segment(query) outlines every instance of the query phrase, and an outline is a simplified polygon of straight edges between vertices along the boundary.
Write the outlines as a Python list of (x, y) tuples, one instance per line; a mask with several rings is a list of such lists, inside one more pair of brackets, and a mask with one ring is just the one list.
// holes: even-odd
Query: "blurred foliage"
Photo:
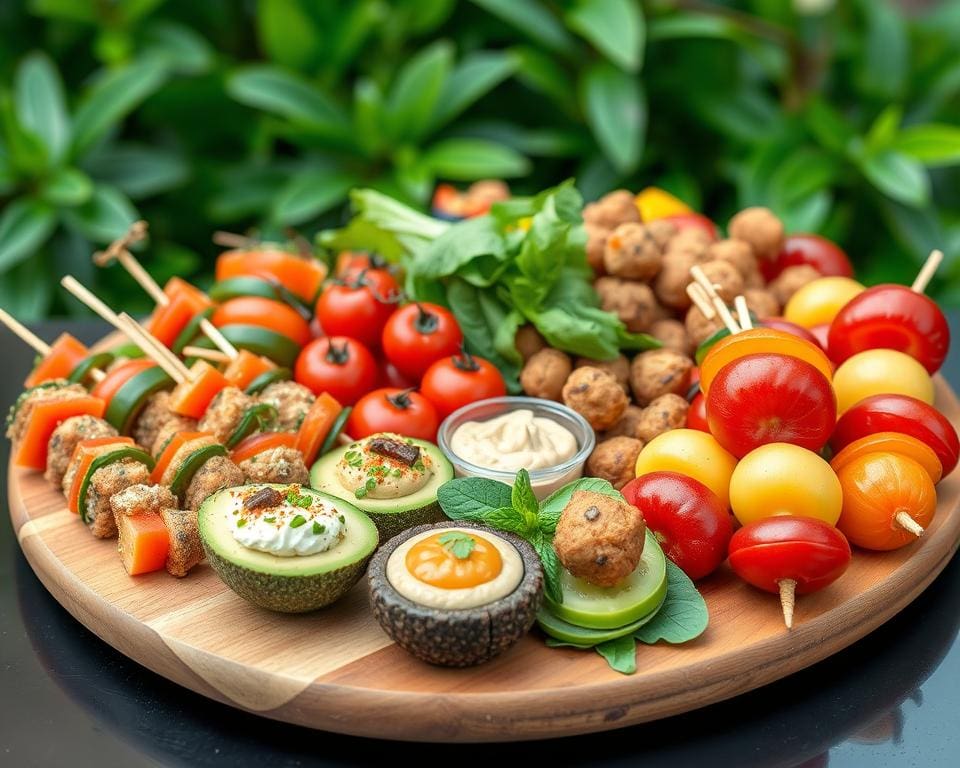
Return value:
[(587, 199), (618, 186), (662, 185), (722, 223), (741, 206), (767, 204), (785, 219), (790, 230), (821, 231), (849, 250), (864, 281), (908, 280), (931, 247), (942, 247), (949, 258), (934, 289), (943, 300), (960, 300), (960, 2), (785, 0), (706, 2), (696, 0), (362, 0), (334, 3), (298, 0), (27, 0), (0, 6), (0, 303), (25, 318), (80, 308), (55, 290), (55, 277), (70, 271), (120, 307), (142, 311), (148, 302), (118, 268), (94, 273), (88, 255), (140, 215), (150, 220), (152, 239), (141, 255), (160, 280), (174, 273), (208, 280), (215, 250), (209, 235), (219, 227), (277, 236), (293, 225), (306, 234), (343, 221), (348, 189), (363, 184), (425, 208), (437, 180), (464, 182), (487, 177), (505, 177), (520, 192), (533, 192), (573, 174)]

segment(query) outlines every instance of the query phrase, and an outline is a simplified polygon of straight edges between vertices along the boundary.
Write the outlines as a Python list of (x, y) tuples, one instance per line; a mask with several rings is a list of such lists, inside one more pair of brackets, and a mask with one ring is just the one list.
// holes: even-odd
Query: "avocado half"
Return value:
[[(539, 558), (532, 546), (518, 536), (472, 523), (447, 521), (442, 523), (418, 526), (402, 532), (384, 544), (372, 559), (368, 572), (369, 593), (373, 614), (387, 635), (405, 650), (423, 661), (442, 666), (467, 667), (488, 661), (514, 645), (532, 628), (543, 600), (543, 573)], [(405, 541), (426, 531), (445, 529), (472, 529), (505, 540), (517, 549), (523, 562), (524, 572), (521, 582), (512, 593), (494, 602), (474, 608), (449, 610), (428, 607), (411, 601), (396, 590), (386, 577), (386, 565), (392, 553)]]
[(298, 486), (300, 494), (310, 494), (335, 505), (346, 521), (346, 537), (329, 551), (307, 556), (283, 557), (245, 547), (234, 539), (230, 529), (231, 517), (229, 512), (230, 492), (243, 488), (259, 489), (270, 486), (284, 493), (288, 486), (280, 484), (252, 484), (222, 490), (208, 497), (198, 511), (198, 528), (207, 559), (222, 580), (235, 592), (255, 605), (278, 612), (295, 613), (310, 611), (329, 605), (341, 597), (362, 577), (365, 568), (378, 544), (378, 531), (366, 515), (342, 499), (302, 486)]
[(422, 451), (429, 454), (434, 463), (435, 471), (429, 482), (418, 491), (403, 498), (387, 499), (355, 498), (354, 494), (341, 486), (336, 469), (338, 464), (351, 445), (341, 446), (318, 459), (311, 469), (311, 486), (318, 490), (344, 499), (367, 514), (377, 527), (381, 541), (386, 541), (402, 531), (414, 526), (446, 520), (437, 499), (438, 488), (454, 476), (453, 466), (437, 446), (427, 441), (410, 438)]

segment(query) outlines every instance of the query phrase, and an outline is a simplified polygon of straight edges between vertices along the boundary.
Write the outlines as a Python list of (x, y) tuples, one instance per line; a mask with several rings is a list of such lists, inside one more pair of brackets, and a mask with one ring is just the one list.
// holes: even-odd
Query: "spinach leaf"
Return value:
[(451, 480), (442, 485), (438, 491), (438, 501), (445, 514), (451, 519), (484, 522), (486, 515), (492, 511), (512, 506), (510, 486), (491, 479), (474, 477), (464, 477)]
[(633, 674), (636, 670), (636, 642), (632, 636), (628, 636), (618, 638), (601, 643), (595, 646), (595, 650), (604, 658), (612, 669), (623, 674)]
[(680, 644), (694, 639), (702, 634), (708, 626), (709, 614), (705, 601), (687, 575), (671, 561), (667, 560), (667, 579), (668, 583), (666, 599), (654, 618), (635, 632), (634, 636), (638, 641), (652, 645), (660, 640), (673, 644)]
[(560, 515), (570, 500), (574, 492), (579, 490), (597, 492), (621, 500), (623, 496), (608, 481), (598, 478), (581, 478), (557, 490), (541, 502), (539, 515), (540, 529), (547, 533), (554, 533)]
[(428, 245), (425, 251), (415, 255), (411, 265), (411, 271), (422, 278), (439, 278), (452, 275), (476, 258), (483, 256), (492, 256), (499, 260), (506, 259), (503, 239), (492, 218), (484, 216), (465, 220), (451, 226)]

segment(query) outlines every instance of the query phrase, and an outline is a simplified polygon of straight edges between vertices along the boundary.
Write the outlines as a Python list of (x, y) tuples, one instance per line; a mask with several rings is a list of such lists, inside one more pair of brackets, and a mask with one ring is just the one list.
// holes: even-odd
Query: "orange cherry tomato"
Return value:
[(135, 375), (145, 370), (157, 366), (154, 362), (147, 358), (137, 358), (126, 361), (109, 371), (103, 379), (92, 388), (91, 395), (101, 398), (108, 404), (119, 389)]
[(301, 346), (307, 345), (311, 338), (309, 323), (297, 311), (284, 302), (264, 298), (257, 296), (242, 296), (224, 301), (214, 312), (212, 321), (217, 328), (229, 325), (254, 325), (271, 330), (287, 337)]
[(275, 280), (303, 301), (313, 304), (328, 270), (322, 262), (274, 247), (264, 246), (260, 248), (245, 250), (233, 250), (222, 253), (217, 259), (215, 275), (218, 282), (229, 278), (243, 276), (255, 276)]
[(59, 336), (51, 346), (49, 353), (40, 360), (25, 381), (25, 387), (32, 387), (46, 381), (68, 377), (80, 362), (84, 360), (90, 354), (87, 347), (70, 334), (64, 333)]
[(704, 358), (700, 366), (700, 383), (702, 392), (706, 395), (713, 380), (725, 365), (746, 355), (768, 353), (780, 354), (794, 357), (808, 363), (821, 372), (828, 381), (832, 381), (833, 367), (828, 357), (817, 345), (795, 335), (777, 329), (762, 327), (747, 330), (723, 338), (716, 342)]
[(849, 443), (833, 457), (830, 463), (834, 471), (839, 473), (844, 466), (855, 459), (874, 453), (890, 453), (905, 456), (918, 462), (927, 472), (934, 484), (938, 483), (942, 477), (942, 464), (935, 451), (916, 437), (896, 432), (886, 431), (871, 434)]
[(842, 513), (836, 525), (853, 544), (868, 549), (885, 551), (900, 548), (915, 541), (932, 520), (936, 510), (937, 499), (934, 485), (927, 470), (918, 462), (904, 455), (891, 453), (870, 453), (853, 459), (845, 463), (838, 473), (843, 495)]

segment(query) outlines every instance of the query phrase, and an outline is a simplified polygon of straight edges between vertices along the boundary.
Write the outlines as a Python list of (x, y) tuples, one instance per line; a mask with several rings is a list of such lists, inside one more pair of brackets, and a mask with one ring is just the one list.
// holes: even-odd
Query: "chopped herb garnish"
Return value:
[(363, 461), (361, 454), (356, 451), (349, 450), (344, 454), (344, 458), (349, 466), (354, 467), (359, 467), (362, 465)]
[(365, 498), (368, 492), (365, 486), (360, 486), (362, 487), (357, 488), (354, 492), (355, 497), (359, 499)]
[(265, 517), (264, 520), (267, 523), (274, 523), (276, 520), (276, 518), (271, 516), (272, 517)]
[(297, 528), (303, 525), (307, 522), (305, 517), (298, 514), (293, 519), (290, 524), (290, 528)]
[(473, 537), (465, 533), (457, 531), (451, 531), (440, 536), (438, 540), (451, 554), (458, 559), (467, 559), (475, 548), (476, 542)]
[(391, 474), (395, 477), (402, 477), (402, 471), (398, 468), (396, 468), (392, 470)]
[(292, 489), (287, 491), (286, 496), (286, 500), (290, 505), (302, 508), (309, 508), (312, 503), (312, 499), (309, 495), (301, 494)]
[(244, 527), (247, 523), (248, 522), (246, 518), (239, 518), (236, 524), (238, 528), (240, 528)]
[(312, 527), (312, 531), (314, 535), (320, 535), (326, 532), (325, 526), (315, 521), (314, 522)]
[(365, 489), (369, 492), (373, 491), (376, 487), (377, 483), (376, 479), (371, 477), (372, 478), (368, 478), (365, 484)]
[(425, 472), (426, 470), (424, 463), (420, 460), (413, 464), (413, 469), (420, 472)]
[(345, 524), (345, 518), (343, 514), (339, 514), (338, 518), (341, 524)]

